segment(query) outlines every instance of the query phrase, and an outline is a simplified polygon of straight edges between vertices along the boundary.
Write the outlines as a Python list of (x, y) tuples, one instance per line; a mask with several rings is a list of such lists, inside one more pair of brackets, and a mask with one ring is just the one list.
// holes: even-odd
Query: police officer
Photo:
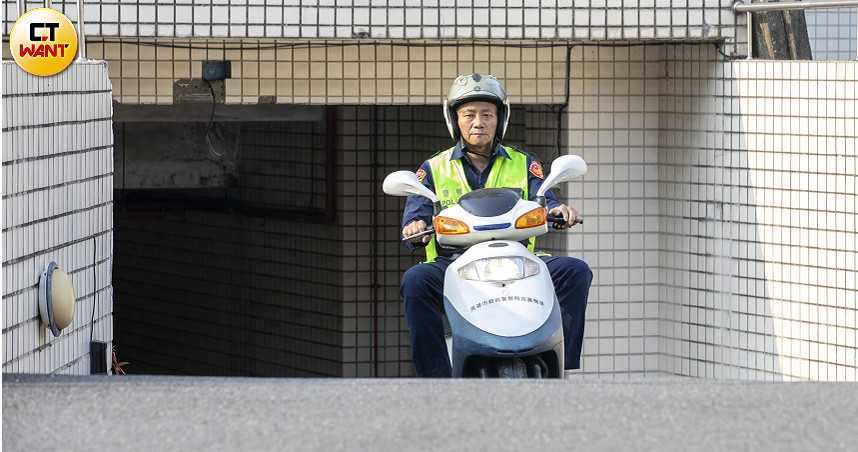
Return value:
[[(448, 129), (456, 145), (435, 155), (421, 165), (417, 172), (418, 179), (437, 195), (444, 206), (457, 202), (459, 197), (471, 190), (502, 187), (519, 189), (524, 197), (535, 194), (543, 181), (542, 167), (534, 157), (502, 144), (510, 116), (510, 107), (504, 88), (493, 75), (470, 74), (459, 76), (452, 85), (444, 104), (444, 114)], [(409, 246), (425, 246), (427, 260), (406, 270), (401, 283), (401, 291), (411, 338), (412, 354), (418, 377), (450, 377), (451, 368), (443, 333), (443, 284), (445, 271), (451, 260), (450, 256), (439, 255), (434, 237), (428, 235), (413, 239)], [(561, 310), (565, 342), (565, 362), (567, 370), (579, 368), (584, 328), (584, 318), (589, 288), (592, 280), (592, 272), (584, 261), (569, 257), (552, 257), (540, 256), (546, 263), (554, 283)], [(433, 208), (431, 201), (423, 197), (412, 196), (407, 199), (403, 216), (403, 238), (425, 230), (432, 218)], [(562, 216), (566, 220), (565, 229), (579, 223), (578, 210), (563, 204), (549, 191), (546, 196), (549, 213)], [(535, 250), (534, 238), (528, 248)]]

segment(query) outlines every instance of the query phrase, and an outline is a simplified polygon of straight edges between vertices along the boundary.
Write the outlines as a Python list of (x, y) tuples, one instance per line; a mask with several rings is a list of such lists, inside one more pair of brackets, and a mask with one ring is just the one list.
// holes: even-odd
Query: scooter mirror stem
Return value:
[(545, 196), (537, 196), (535, 200), (541, 207), (545, 207), (547, 206), (547, 202)]
[(408, 196), (412, 195), (423, 196), (433, 202), (438, 200), (437, 196), (428, 188), (419, 181), (415, 173), (408, 171), (395, 171), (387, 176), (384, 180), (382, 186), (384, 193), (395, 196)]
[(544, 180), (540, 188), (536, 194), (538, 196), (543, 196), (550, 189), (560, 183), (569, 181), (573, 179), (584, 175), (587, 171), (587, 167), (586, 163), (580, 156), (574, 155), (564, 155), (559, 157), (552, 162), (551, 170)]

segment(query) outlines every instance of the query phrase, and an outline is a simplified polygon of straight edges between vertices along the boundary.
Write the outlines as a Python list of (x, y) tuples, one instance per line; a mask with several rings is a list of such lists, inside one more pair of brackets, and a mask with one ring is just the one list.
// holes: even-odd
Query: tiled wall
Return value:
[[(855, 380), (856, 293), (855, 63), (724, 62), (712, 46), (574, 47), (571, 53), (571, 96), (561, 139), (564, 151), (582, 154), (591, 169), (584, 179), (567, 185), (565, 199), (580, 208), (588, 221), (555, 247), (562, 253), (583, 257), (594, 269), (581, 374), (621, 377), (661, 373), (723, 378)], [(357, 303), (356, 311), (358, 356), (372, 357), (373, 334), (379, 331), (380, 372), (369, 363), (356, 375), (410, 375), (403, 363), (408, 350), (395, 286), (402, 271), (416, 259), (395, 250), (400, 207), (382, 199), (385, 210), (377, 214), (375, 233), (383, 235), (386, 260), (365, 259), (370, 250), (357, 248), (358, 263), (382, 266), (379, 278), (356, 271), (355, 278), (383, 288), (383, 295), (363, 294), (378, 305)], [(374, 165), (379, 173), (416, 166), (422, 156), (412, 150), (432, 144), (423, 138), (439, 114), (416, 115), (417, 108), (393, 111), (382, 108), (386, 125), (381, 144), (363, 143), (381, 151), (375, 158), (365, 152), (350, 157), (364, 165), (358, 182), (382, 178), (368, 174)], [(510, 128), (527, 128), (525, 144), (543, 142), (539, 149), (552, 154), (551, 121), (532, 121), (543, 111), (527, 111), (528, 120)], [(373, 324), (373, 309), (380, 311), (378, 329)], [(376, 134), (365, 117), (364, 133)]]
[[(3, 78), (3, 262), (3, 372), (88, 374), (90, 370), (89, 339), (113, 343), (111, 266), (113, 233), (111, 98), (111, 86), (105, 62), (75, 63), (62, 73), (52, 78), (35, 77), (25, 73), (12, 62), (3, 62)], [(71, 276), (77, 297), (73, 322), (57, 338), (41, 325), (38, 310), (38, 279), (45, 265), (54, 261)]]
[(448, 81), (467, 71), (491, 72), (504, 80), (514, 103), (562, 103), (565, 84), (566, 45), (547, 42), (501, 45), (497, 43), (448, 43), (430, 42), (414, 43), (394, 42), (311, 41), (247, 39), (239, 41), (226, 40), (152, 39), (116, 41), (90, 39), (89, 55), (94, 58), (104, 58), (109, 60), (115, 99), (123, 103), (173, 104), (173, 82), (178, 79), (201, 76), (202, 61), (226, 59), (232, 61), (232, 78), (225, 81), (226, 103), (258, 104), (260, 96), (273, 96), (277, 103), (327, 104), (436, 104), (447, 88)]
[[(744, 23), (732, 11), (732, 2), (724, 0), (525, 0), (497, 1), (479, 0), (403, 1), (373, 2), (366, 0), (327, 1), (286, 0), (282, 2), (233, 1), (219, 0), (195, 5), (185, 1), (164, 1), (157, 4), (114, 0), (99, 1), (85, 0), (86, 33), (91, 36), (229, 37), (314, 38), (442, 38), (567, 39), (602, 40), (607, 39), (734, 38), (736, 23)], [(64, 11), (74, 21), (77, 16), (76, 1), (53, 1), (54, 7)], [(6, 14), (4, 35), (17, 16), (14, 0), (5, 0)], [(27, 5), (31, 8), (42, 3), (29, 1)]]
[[(590, 174), (564, 188), (564, 198), (580, 209), (588, 221), (563, 238), (549, 238), (550, 249), (584, 258), (596, 273), (589, 304), (582, 374), (623, 376), (661, 372), (720, 378), (855, 379), (855, 63), (723, 62), (712, 45), (620, 45), (573, 45), (569, 51), (569, 104), (561, 118), (561, 151), (581, 154), (590, 164)], [(566, 101), (567, 45), (548, 42), (458, 42), (433, 43), (313, 41), (155, 39), (120, 43), (93, 39), (90, 54), (110, 59), (114, 98), (124, 103), (172, 103), (174, 79), (198, 76), (202, 59), (232, 59), (234, 78), (226, 83), (227, 103), (256, 104), (261, 96), (274, 96), (279, 103), (347, 104), (338, 109), (338, 226), (327, 229), (266, 224), (273, 231), (264, 248), (274, 248), (275, 257), (245, 257), (251, 261), (282, 260), (286, 251), (270, 244), (302, 238), (319, 245), (296, 254), (301, 262), (321, 253), (329, 258), (317, 267), (336, 270), (286, 280), (317, 282), (307, 289), (314, 294), (334, 290), (309, 308), (286, 309), (288, 316), (300, 318), (320, 305), (326, 320), (306, 323), (310, 337), (291, 350), (297, 357), (326, 355), (323, 374), (358, 376), (412, 374), (397, 288), (402, 270), (420, 258), (404, 252), (397, 240), (401, 201), (378, 194), (379, 181), (392, 169), (413, 168), (447, 141), (438, 106), (448, 81), (460, 72), (492, 72), (503, 79), (515, 104), (543, 104), (513, 118), (524, 147), (548, 160), (556, 146), (555, 106)], [(205, 236), (209, 242), (230, 242), (236, 230), (226, 217), (208, 214), (144, 227), (184, 239), (197, 236), (200, 228), (227, 229)], [(282, 331), (283, 326), (260, 327), (249, 313), (241, 331)], [(176, 315), (171, 328), (179, 329), (194, 322)], [(203, 322), (196, 322), (196, 334), (213, 338)], [(220, 316), (235, 316), (234, 306), (223, 303)], [(141, 254), (151, 268), (162, 256)], [(342, 356), (327, 355), (342, 339)], [(242, 336), (234, 354), (247, 356)], [(237, 272), (212, 262), (212, 271)], [(197, 348), (175, 359), (193, 359)], [(154, 319), (166, 312), (153, 308)], [(236, 360), (234, 370), (249, 363)], [(238, 245), (224, 255), (236, 256)]]
[[(586, 178), (564, 186), (564, 198), (580, 209), (588, 221), (565, 236), (547, 240), (550, 250), (584, 258), (594, 270), (581, 374), (624, 376), (662, 372), (715, 377), (853, 379), (854, 363), (845, 361), (855, 349), (854, 288), (845, 282), (854, 277), (854, 236), (841, 229), (830, 251), (839, 264), (825, 264), (825, 275), (841, 275), (823, 288), (832, 290), (838, 307), (830, 314), (828, 301), (822, 303), (824, 322), (806, 317), (812, 305), (796, 301), (770, 272), (785, 262), (758, 253), (769, 246), (770, 229), (783, 227), (768, 220), (770, 201), (738, 202), (739, 197), (757, 193), (747, 181), (756, 165), (777, 165), (749, 154), (748, 142), (799, 143), (799, 150), (819, 145), (818, 128), (834, 127), (837, 138), (823, 140), (832, 151), (854, 149), (854, 64), (740, 62), (722, 63), (713, 45), (633, 46), (572, 46), (569, 50), (569, 104), (562, 116), (561, 149), (584, 156), (591, 168)], [(342, 311), (342, 374), (352, 376), (411, 375), (408, 341), (397, 293), (401, 272), (420, 258), (404, 251), (397, 241), (401, 201), (380, 195), (377, 187), (386, 172), (412, 167), (448, 143), (437, 106), (447, 81), (454, 73), (480, 71), (502, 74), (515, 104), (545, 103), (516, 111), (511, 131), (525, 148), (549, 161), (556, 151), (557, 104), (565, 102), (566, 45), (477, 44), (375, 43), (305, 47), (287, 50), (302, 53), (300, 74), (274, 68), (274, 79), (260, 78), (258, 86), (273, 86), (279, 102), (360, 103), (371, 105), (338, 107), (338, 223)], [(246, 79), (226, 87), (233, 102), (256, 103), (263, 91), (245, 90)], [(173, 63), (174, 48), (159, 67), (186, 68), (207, 57), (193, 48)], [(113, 80), (137, 84), (134, 61), (118, 58)], [(836, 192), (835, 210), (854, 202), (854, 180), (846, 178), (846, 192)], [(103, 44), (105, 52), (137, 55), (138, 45)], [(114, 94), (125, 102), (159, 101), (131, 94)], [(834, 211), (848, 228), (854, 221), (854, 211)], [(248, 60), (261, 59), (265, 51), (275, 55), (283, 49), (251, 50)], [(242, 74), (259, 74), (263, 65), (239, 65)], [(812, 90), (803, 101), (775, 95)], [(826, 352), (825, 358), (807, 358), (811, 345)], [(771, 309), (797, 310), (798, 320)], [(277, 88), (302, 86), (300, 96)], [(813, 96), (830, 93), (836, 98), (822, 103)], [(753, 85), (739, 76), (754, 69)], [(844, 159), (845, 174), (834, 175), (848, 177), (851, 159)], [(225, 44), (194, 40), (207, 48)], [(812, 331), (820, 338), (811, 342), (803, 331)], [(402, 76), (418, 74), (416, 86)], [(768, 123), (765, 135), (753, 130)], [(156, 53), (165, 48), (140, 45)], [(804, 189), (788, 188), (790, 197)], [(835, 115), (832, 121), (810, 120)], [(525, 54), (531, 64), (517, 62)], [(801, 294), (805, 285), (789, 289)], [(407, 83), (395, 89), (394, 80)]]
[(570, 104), (568, 110), (568, 152), (582, 155), (588, 163), (588, 174), (580, 180), (570, 183), (568, 201), (579, 208), (587, 220), (569, 234), (568, 254), (581, 257), (589, 263), (594, 273), (587, 313), (581, 373), (613, 374), (620, 376), (658, 372), (658, 269), (659, 253), (658, 240), (660, 207), (658, 200), (658, 133), (660, 122), (659, 102), (664, 74), (663, 46), (632, 46), (628, 47), (589, 47), (573, 49)]
[(805, 14), (813, 57), (816, 60), (853, 60), (858, 59), (858, 8), (844, 8), (840, 9), (806, 11)]
[(857, 380), (856, 301), (858, 270), (856, 150), (858, 146), (858, 62), (784, 62), (762, 61), (723, 63), (707, 48), (677, 47), (667, 49), (661, 116), (660, 158), (662, 323), (660, 330), (663, 358), (660, 368), (671, 373), (712, 378), (846, 380)]

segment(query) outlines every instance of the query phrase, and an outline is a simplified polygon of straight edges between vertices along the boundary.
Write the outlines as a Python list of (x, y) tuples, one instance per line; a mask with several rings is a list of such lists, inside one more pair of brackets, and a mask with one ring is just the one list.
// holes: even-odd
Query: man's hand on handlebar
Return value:
[(567, 229), (577, 224), (583, 223), (583, 221), (580, 217), (579, 212), (574, 207), (566, 206), (564, 203), (548, 211), (549, 216), (561, 216), (565, 221), (565, 223), (555, 223), (555, 228), (560, 229)]
[[(402, 231), (402, 237), (408, 237), (417, 234), (426, 230), (427, 226), (426, 222), (422, 220), (415, 220), (404, 227)], [(417, 245), (422, 244), (427, 244), (431, 239), (431, 234), (427, 234), (410, 240), (410, 242)]]

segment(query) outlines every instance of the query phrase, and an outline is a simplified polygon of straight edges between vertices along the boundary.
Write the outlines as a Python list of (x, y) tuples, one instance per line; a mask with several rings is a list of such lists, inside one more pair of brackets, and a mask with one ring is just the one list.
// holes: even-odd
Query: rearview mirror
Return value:
[(587, 171), (587, 164), (579, 155), (564, 155), (554, 160), (551, 165), (551, 170), (549, 174), (545, 179), (537, 193), (537, 196), (544, 196), (545, 192), (560, 183), (569, 181), (576, 178), (584, 175)]
[(383, 190), (386, 194), (396, 196), (406, 196), (413, 195), (422, 196), (429, 199), (434, 203), (438, 201), (436, 195), (419, 181), (415, 173), (403, 170), (390, 173), (383, 182)]

